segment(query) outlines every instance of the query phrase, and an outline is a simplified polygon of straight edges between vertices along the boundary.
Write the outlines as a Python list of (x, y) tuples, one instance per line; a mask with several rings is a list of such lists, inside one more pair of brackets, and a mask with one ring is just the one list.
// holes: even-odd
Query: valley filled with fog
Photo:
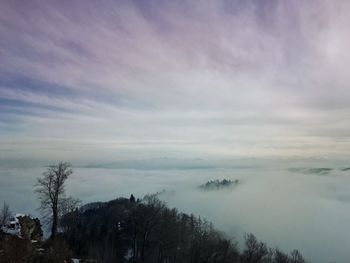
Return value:
[[(350, 237), (346, 230), (350, 217), (350, 171), (345, 163), (326, 160), (310, 161), (262, 160), (241, 160), (207, 161), (202, 159), (184, 160), (161, 158), (162, 159), (140, 160), (132, 162), (80, 165), (74, 167), (74, 172), (67, 184), (67, 194), (81, 199), (84, 203), (109, 200), (122, 196), (128, 197), (131, 193), (140, 198), (147, 194), (155, 193), (171, 207), (175, 207), (184, 212), (201, 216), (213, 222), (216, 227), (242, 245), (244, 233), (251, 232), (270, 245), (288, 251), (298, 248), (307, 259), (313, 262), (345, 262), (350, 256), (346, 246), (350, 241)], [(38, 202), (32, 188), (36, 180), (45, 169), (44, 165), (32, 165), (17, 167), (4, 165), (0, 168), (2, 189), (0, 199), (9, 203), (13, 212), (29, 213), (38, 216)], [(203, 192), (198, 186), (212, 179), (222, 179), (239, 180), (233, 187)]]
[[(328, 1), (223, 0), (211, 1), (182, 0), (44, 1), (1, 0), (0, 8), (0, 201), (6, 213), (7, 203), (13, 213), (23, 213), (40, 217), (38, 194), (52, 222), (51, 238), (43, 240), (43, 247), (34, 248), (31, 237), (27, 241), (34, 254), (47, 246), (52, 249), (60, 214), (73, 198), (59, 199), (64, 194), (82, 200), (83, 204), (126, 197), (121, 203), (128, 211), (141, 202), (131, 202), (130, 194), (140, 199), (154, 193), (171, 208), (208, 219), (218, 229), (242, 246), (245, 233), (252, 233), (269, 247), (289, 251), (297, 248), (308, 262), (344, 263), (350, 260), (350, 150), (350, 52), (350, 0)], [(153, 262), (153, 256), (144, 261), (145, 246), (157, 243), (147, 243), (147, 232), (133, 238), (133, 262)], [(62, 169), (49, 175), (35, 194), (33, 186), (49, 165), (61, 162), (68, 169), (72, 163), (74, 172), (68, 179)], [(73, 255), (87, 257), (104, 253), (104, 247), (96, 246), (92, 252), (87, 244), (85, 253)], [(6, 246), (0, 242), (0, 259), (5, 246), (14, 249), (9, 257), (18, 256), (17, 245)], [(172, 245), (174, 261), (181, 246), (174, 241)], [(120, 255), (122, 263), (131, 246), (128, 242)], [(107, 239), (103, 234), (93, 236), (98, 244)], [(143, 237), (141, 254), (138, 249), (136, 237)], [(260, 262), (261, 255), (257, 261), (239, 258), (239, 262)], [(206, 251), (205, 247), (198, 245), (197, 251)], [(160, 255), (162, 241), (157, 237)], [(111, 235), (116, 243), (123, 239)], [(164, 240), (171, 243), (172, 239), (165, 235)], [(229, 240), (221, 249), (232, 245)], [(117, 217), (122, 208), (112, 215)], [(195, 235), (186, 235), (190, 241)], [(53, 174), (58, 181), (52, 183)], [(170, 262), (167, 258), (157, 262)], [(212, 189), (204, 189), (207, 183)]]

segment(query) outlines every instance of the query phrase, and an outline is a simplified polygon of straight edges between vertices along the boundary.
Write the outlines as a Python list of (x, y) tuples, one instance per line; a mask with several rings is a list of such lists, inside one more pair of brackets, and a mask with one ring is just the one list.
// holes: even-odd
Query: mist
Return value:
[[(61, 160), (73, 163), (74, 173), (67, 185), (67, 193), (88, 202), (105, 201), (122, 196), (129, 197), (131, 193), (140, 198), (154, 192), (171, 207), (205, 217), (241, 245), (244, 232), (251, 232), (271, 246), (288, 251), (297, 247), (311, 262), (347, 262), (349, 257), (350, 187), (349, 168), (350, 146), (350, 52), (350, 2), (345, 0), (333, 1), (322, 0), (286, 1), (269, 0), (167, 1), (107, 0), (102, 3), (94, 1), (30, 1), (2, 0), (0, 6), (0, 201), (7, 201), (14, 212), (27, 213), (39, 216), (37, 200), (32, 187), (47, 165)], [(239, 184), (229, 190), (202, 192), (197, 187), (210, 179), (239, 179)]]
[[(350, 238), (346, 231), (350, 217), (350, 178), (344, 162), (326, 160), (256, 160), (250, 159), (211, 161), (207, 163), (204, 159), (173, 160), (163, 159), (134, 160), (134, 169), (125, 164), (123, 168), (116, 168), (122, 163), (91, 165), (76, 167), (67, 185), (67, 193), (79, 198), (85, 203), (99, 201), (107, 201), (121, 196), (129, 197), (131, 193), (140, 198), (147, 194), (159, 193), (159, 198), (164, 201), (171, 207), (176, 207), (180, 211), (191, 213), (205, 218), (214, 223), (217, 228), (242, 245), (244, 233), (252, 233), (271, 246), (287, 251), (297, 248), (312, 262), (347, 262), (349, 254), (346, 244), (350, 243)], [(46, 167), (9, 167), (1, 169), (0, 183), (3, 189), (0, 193), (0, 200), (6, 200), (10, 205), (13, 212), (27, 213), (40, 216), (37, 210), (38, 204), (33, 188), (36, 178), (42, 174)], [(209, 191), (200, 190), (197, 186), (209, 180), (226, 178), (233, 180), (238, 179), (239, 183), (232, 188)], [(310, 168), (330, 168), (326, 173), (320, 173)], [(195, 164), (189, 167), (189, 163)]]

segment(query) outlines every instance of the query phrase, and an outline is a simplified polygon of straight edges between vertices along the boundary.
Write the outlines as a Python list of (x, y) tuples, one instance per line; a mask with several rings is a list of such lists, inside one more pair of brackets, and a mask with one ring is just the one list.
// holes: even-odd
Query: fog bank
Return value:
[[(132, 193), (139, 198), (148, 193), (163, 192), (158, 196), (171, 207), (175, 207), (182, 211), (202, 216), (213, 222), (217, 228), (225, 232), (241, 244), (244, 233), (251, 232), (271, 246), (276, 246), (286, 251), (298, 248), (311, 262), (346, 262), (350, 255), (345, 244), (350, 244), (350, 237), (347, 232), (350, 220), (350, 177), (346, 165), (340, 162), (314, 161), (302, 162), (247, 160), (224, 161), (220, 163), (202, 164), (203, 160), (193, 160), (194, 165), (185, 162), (176, 169), (172, 166), (180, 160), (166, 160), (162, 163), (158, 160), (159, 166), (151, 165), (151, 160), (135, 161), (135, 170), (126, 165), (118, 170), (114, 163), (76, 167), (67, 185), (67, 192), (81, 199), (85, 202), (105, 201), (122, 196), (128, 197)], [(38, 202), (33, 192), (33, 186), (37, 177), (44, 171), (46, 167), (2, 167), (0, 181), (1, 188), (0, 201), (6, 200), (14, 212), (23, 212), (38, 215)], [(232, 188), (215, 191), (202, 191), (197, 187), (208, 180), (225, 178), (233, 180), (238, 179), (240, 183)], [(325, 168), (327, 173), (316, 172)]]

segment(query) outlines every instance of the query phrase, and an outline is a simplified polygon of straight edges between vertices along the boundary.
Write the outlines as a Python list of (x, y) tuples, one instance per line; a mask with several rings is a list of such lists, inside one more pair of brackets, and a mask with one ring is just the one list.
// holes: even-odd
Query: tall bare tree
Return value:
[(3, 207), (0, 213), (0, 227), (6, 224), (9, 220), (11, 216), (11, 212), (9, 206), (5, 201), (3, 204)]
[(38, 178), (37, 182), (35, 186), (35, 190), (41, 203), (40, 208), (44, 216), (48, 221), (51, 225), (51, 234), (50, 238), (54, 239), (57, 233), (58, 223), (61, 209), (65, 199), (65, 182), (73, 172), (72, 168), (70, 163), (64, 162), (59, 162), (58, 164), (50, 165), (44, 173), (42, 177)]

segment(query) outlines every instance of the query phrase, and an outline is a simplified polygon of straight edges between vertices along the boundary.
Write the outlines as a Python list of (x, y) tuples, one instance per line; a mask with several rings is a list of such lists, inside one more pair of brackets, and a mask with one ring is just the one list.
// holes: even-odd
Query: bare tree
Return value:
[(61, 199), (59, 205), (59, 217), (61, 217), (69, 213), (73, 212), (78, 208), (81, 206), (82, 202), (80, 199), (74, 198), (71, 196), (69, 196)]
[(58, 222), (63, 201), (65, 198), (65, 183), (68, 178), (73, 172), (72, 168), (70, 163), (64, 162), (59, 162), (58, 164), (49, 166), (40, 179), (39, 177), (35, 186), (36, 188), (35, 190), (41, 203), (40, 209), (43, 213), (43, 215), (48, 221), (51, 225), (51, 234), (50, 238), (54, 239), (56, 235), (58, 226)]
[(245, 237), (245, 248), (241, 256), (241, 262), (248, 263), (260, 263), (272, 261), (270, 259), (273, 253), (269, 249), (265, 243), (261, 242), (259, 242), (253, 234), (246, 234)]
[(299, 251), (297, 250), (293, 250), (291, 253), (290, 259), (290, 263), (306, 263), (305, 259), (303, 257)]
[(11, 216), (11, 212), (9, 206), (5, 201), (3, 204), (3, 207), (0, 214), (0, 227), (6, 224), (9, 220)]

